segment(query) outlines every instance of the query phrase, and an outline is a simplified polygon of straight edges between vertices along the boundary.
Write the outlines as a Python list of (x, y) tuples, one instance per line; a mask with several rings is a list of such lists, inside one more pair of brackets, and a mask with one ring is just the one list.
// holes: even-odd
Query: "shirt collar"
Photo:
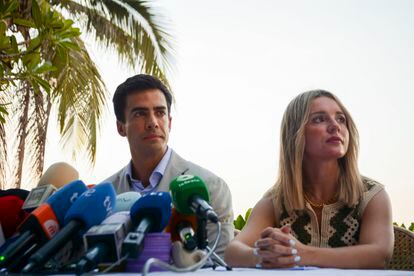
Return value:
[(131, 185), (134, 190), (142, 193), (146, 193), (151, 191), (155, 189), (161, 180), (165, 172), (167, 166), (171, 157), (172, 151), (171, 147), (167, 147), (167, 150), (163, 157), (157, 165), (154, 170), (151, 174), (149, 180), (150, 184), (146, 187), (145, 188), (140, 180), (132, 178), (132, 159), (129, 163), (126, 172), (126, 177), (129, 181)]

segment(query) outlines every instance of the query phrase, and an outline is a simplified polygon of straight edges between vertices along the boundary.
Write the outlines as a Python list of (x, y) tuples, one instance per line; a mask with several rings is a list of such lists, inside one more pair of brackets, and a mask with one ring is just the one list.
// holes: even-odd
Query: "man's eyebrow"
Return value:
[(140, 106), (132, 108), (130, 112), (133, 113), (131, 112), (140, 111), (148, 111), (149, 109), (145, 107), (138, 107)]
[(168, 108), (164, 106), (157, 106), (153, 108), (156, 110), (165, 110)]

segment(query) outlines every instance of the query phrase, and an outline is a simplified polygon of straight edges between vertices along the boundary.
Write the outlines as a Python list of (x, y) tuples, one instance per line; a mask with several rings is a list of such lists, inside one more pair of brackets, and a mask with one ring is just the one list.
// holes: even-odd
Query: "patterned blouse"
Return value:
[(321, 222), (321, 230), (319, 234), (319, 229), (317, 217), (315, 213), (307, 201), (305, 205), (305, 210), (301, 211), (295, 211), (289, 214), (284, 207), (279, 204), (272, 199), (277, 224), (276, 227), (281, 227), (287, 224), (291, 224), (292, 233), (298, 240), (304, 244), (319, 247), (340, 247), (354, 245), (358, 243), (362, 215), (369, 201), (379, 192), (384, 188), (382, 184), (363, 176), (363, 183), (365, 187), (365, 191), (361, 199), (355, 207), (349, 207), (342, 202), (338, 202), (328, 205), (324, 205), (322, 209)]

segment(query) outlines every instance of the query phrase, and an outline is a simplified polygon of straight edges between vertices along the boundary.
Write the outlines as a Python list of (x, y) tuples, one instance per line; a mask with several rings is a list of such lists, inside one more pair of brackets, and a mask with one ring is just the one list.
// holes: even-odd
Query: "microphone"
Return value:
[(181, 241), (185, 249), (190, 251), (195, 249), (197, 247), (197, 243), (194, 231), (197, 230), (197, 223), (195, 215), (184, 215), (178, 212), (176, 208), (172, 208), (172, 213), (170, 221), (165, 230), (165, 232), (171, 233), (171, 239), (173, 242), (177, 241)]
[(140, 193), (133, 191), (129, 191), (131, 192), (127, 192), (117, 195), (116, 199), (116, 203), (115, 212), (126, 211), (130, 211), (131, 208), (134, 203), (141, 197)]
[(98, 263), (112, 263), (119, 260), (121, 257), (122, 242), (132, 227), (129, 210), (130, 210), (132, 206), (141, 196), (138, 192), (131, 191), (117, 195), (115, 213), (104, 220), (100, 225), (92, 227), (83, 237), (86, 250), (88, 250), (78, 263), (76, 269), (76, 274), (82, 274), (90, 271), (97, 267)]
[(20, 197), (12, 195), (8, 195), (6, 196), (0, 197), (0, 220), (3, 231), (4, 236), (6, 239), (10, 237), (15, 233), (17, 229), (19, 224), (27, 217), (27, 213), (22, 210), (22, 208), (24, 201)]
[(131, 208), (130, 214), (132, 222), (135, 228), (133, 232), (129, 232), (122, 245), (122, 254), (124, 257), (127, 253), (130, 258), (137, 258), (143, 250), (144, 243), (143, 243), (145, 236), (148, 232), (161, 232), (166, 226), (171, 216), (171, 195), (167, 192), (152, 192), (145, 195), (138, 199)]
[(78, 180), (70, 183), (56, 192), (30, 214), (22, 223), (19, 228), (21, 235), (12, 243), (8, 247), (0, 256), (0, 267), (7, 267), (13, 260), (16, 263), (15, 257), (21, 254), (24, 250), (31, 248), (36, 251), (37, 247), (45, 243), (49, 240), (59, 231), (60, 225), (63, 225), (63, 220), (65, 215), (77, 197), (86, 191), (86, 187), (82, 181)]
[(84, 241), (85, 247), (88, 250), (78, 263), (76, 267), (76, 274), (82, 274), (90, 271), (97, 267), (98, 264), (103, 263), (112, 263), (118, 261), (121, 257), (121, 251), (122, 243), (128, 232), (131, 230), (132, 226), (129, 211), (122, 211), (114, 214), (107, 218), (99, 225), (91, 227), (83, 237)]
[(115, 204), (115, 191), (111, 183), (102, 183), (84, 192), (72, 205), (65, 216), (63, 225), (65, 225), (55, 237), (39, 249), (35, 254), (31, 256), (28, 263), (21, 272), (28, 273), (43, 265), (60, 249), (68, 242), (78, 234), (82, 234), (87, 231), (91, 227), (100, 223), (110, 214), (111, 214)]
[(203, 251), (198, 249), (196, 250), (189, 251), (185, 249), (183, 243), (179, 241), (175, 241), (172, 245), (172, 249), (171, 253), (174, 265), (180, 268), (183, 268), (188, 267), (197, 263), (207, 254)]
[(30, 212), (39, 206), (56, 191), (56, 188), (52, 185), (48, 184), (50, 185), (45, 185), (37, 187), (31, 190), (23, 205), (22, 209), (28, 212)]
[(16, 196), (24, 200), (26, 199), (29, 193), (29, 191), (22, 189), (18, 189), (16, 188), (14, 189), (0, 190), (0, 197), (11, 195)]
[(172, 200), (175, 206), (180, 213), (188, 215), (195, 213), (199, 217), (205, 218), (215, 223), (219, 222), (218, 221), (218, 217), (211, 206), (209, 204), (209, 192), (206, 186), (200, 177), (191, 175), (180, 175), (171, 182), (169, 187), (172, 195)]

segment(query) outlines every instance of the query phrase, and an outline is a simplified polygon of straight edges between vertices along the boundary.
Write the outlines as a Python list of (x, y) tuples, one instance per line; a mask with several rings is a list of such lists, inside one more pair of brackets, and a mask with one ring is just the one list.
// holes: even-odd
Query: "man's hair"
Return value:
[(359, 141), (357, 128), (349, 112), (335, 95), (330, 92), (323, 90), (312, 90), (301, 94), (294, 98), (289, 104), (282, 119), (280, 139), (279, 173), (277, 181), (274, 187), (275, 196), (277, 200), (283, 200), (283, 203), (289, 212), (295, 210), (304, 210), (304, 204), (303, 187), (304, 183), (302, 166), (305, 147), (305, 128), (308, 123), (311, 103), (317, 98), (322, 97), (327, 97), (335, 101), (343, 111), (346, 117), (346, 123), (349, 133), (349, 143), (347, 151), (343, 157), (337, 160), (340, 168), (338, 200), (343, 202), (349, 206), (355, 205), (358, 201), (363, 192), (363, 188), (362, 179), (357, 166), (358, 146)]
[(118, 86), (114, 94), (113, 99), (114, 110), (116, 117), (118, 121), (125, 122), (125, 109), (128, 95), (130, 95), (148, 90), (154, 89), (158, 89), (162, 92), (165, 97), (167, 104), (168, 114), (170, 114), (172, 101), (173, 98), (171, 93), (165, 85), (158, 79), (150, 75), (143, 74), (139, 74), (129, 78), (124, 82)]

